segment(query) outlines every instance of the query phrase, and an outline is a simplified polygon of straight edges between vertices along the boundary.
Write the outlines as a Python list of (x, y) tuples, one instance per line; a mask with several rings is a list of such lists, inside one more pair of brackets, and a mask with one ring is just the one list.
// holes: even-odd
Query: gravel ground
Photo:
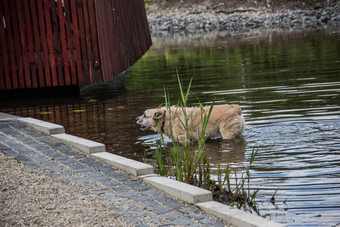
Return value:
[(340, 1), (331, 0), (322, 7), (298, 9), (294, 8), (284, 8), (274, 11), (264, 7), (247, 7), (227, 8), (224, 4), (216, 5), (207, 4), (200, 3), (182, 7), (167, 7), (163, 8), (158, 4), (152, 4), (147, 12), (150, 29), (153, 36), (164, 35), (164, 33), (181, 33), (184, 35), (194, 33), (203, 33), (215, 31), (224, 32), (231, 34), (236, 34), (245, 33), (255, 29), (260, 30), (311, 30), (328, 28), (340, 25)]
[(115, 210), (109, 209), (110, 203), (104, 200), (95, 194), (89, 196), (88, 189), (83, 187), (76, 190), (60, 183), (54, 181), (40, 172), (25, 165), (11, 157), (7, 156), (0, 152), (0, 212), (0, 226), (47, 226), (52, 225), (65, 226), (69, 225), (76, 226), (84, 225), (89, 226), (130, 226), (124, 220), (120, 219)]

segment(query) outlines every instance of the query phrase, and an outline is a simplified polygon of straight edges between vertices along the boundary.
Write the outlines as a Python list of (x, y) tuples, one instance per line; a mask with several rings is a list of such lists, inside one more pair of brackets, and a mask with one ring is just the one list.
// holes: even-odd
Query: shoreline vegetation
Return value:
[(260, 30), (309, 30), (324, 29), (340, 26), (340, 0), (303, 0), (299, 1), (257, 0), (246, 0), (240, 1), (232, 0), (228, 1), (204, 0), (192, 0), (188, 1), (178, 0), (145, 0), (150, 30), (153, 36), (159, 36), (167, 34), (181, 34), (204, 33), (216, 31), (221, 32), (227, 32), (233, 34), (245, 33), (255, 29)]

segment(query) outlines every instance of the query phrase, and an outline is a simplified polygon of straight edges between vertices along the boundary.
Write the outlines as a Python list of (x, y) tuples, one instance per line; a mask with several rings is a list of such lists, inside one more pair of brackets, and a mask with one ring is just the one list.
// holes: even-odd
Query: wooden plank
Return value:
[(67, 44), (66, 35), (65, 24), (64, 9), (62, 5), (62, 1), (57, 1), (58, 7), (58, 15), (60, 27), (60, 32), (61, 42), (62, 52), (63, 58), (62, 56), (64, 70), (65, 74), (64, 75), (65, 85), (71, 85), (70, 68), (70, 66), (68, 58)]
[(29, 57), (29, 64), (31, 76), (32, 88), (37, 88), (38, 86), (38, 81), (36, 69), (35, 53), (33, 37), (33, 32), (31, 16), (29, 4), (29, 1), (24, 1), (26, 0), (23, 1), (24, 7), (25, 19), (26, 23), (27, 41), (28, 45)]
[(71, 14), (69, 6), (70, 5), (69, 2), (71, 0), (64, 0), (64, 13), (65, 17), (66, 33), (68, 49), (68, 53), (70, 65), (71, 73), (71, 83), (72, 85), (76, 85), (77, 84), (77, 80), (75, 64), (74, 53), (73, 36), (71, 26)]
[(93, 78), (94, 76), (93, 63), (94, 65), (92, 54), (91, 35), (90, 25), (89, 23), (90, 17), (89, 19), (88, 5), (88, 1), (86, 0), (82, 0), (83, 12), (85, 34), (86, 48), (87, 53), (88, 69), (88, 76), (84, 71), (84, 83), (92, 83), (94, 82)]
[[(135, 21), (132, 22), (132, 18), (130, 14), (134, 9), (135, 7), (133, 4), (131, 9), (128, 9), (129, 5), (129, 1), (127, 5), (126, 3), (119, 0), (118, 0), (119, 6), (121, 10), (119, 25), (119, 30), (120, 28), (122, 32), (118, 34), (118, 38), (122, 44), (121, 52), (122, 56), (122, 60), (123, 60), (121, 64), (117, 69), (117, 75), (129, 66), (129, 61), (130, 55), (133, 56), (134, 54), (133, 52), (129, 53), (130, 47), (130, 45), (134, 45), (131, 41), (131, 37), (133, 34), (133, 30), (131, 30), (131, 23), (135, 23)], [(126, 18), (130, 18), (130, 20), (126, 22)]]
[[(36, 67), (37, 68), (38, 80), (38, 86), (41, 87), (45, 87), (45, 79), (43, 61), (42, 57), (41, 42), (39, 28), (38, 17), (38, 13), (36, 5), (36, 0), (30, 0), (30, 7), (31, 11), (30, 12), (32, 20), (34, 41), (35, 53), (36, 57), (35, 58), (35, 65), (34, 63), (32, 69), (33, 71)], [(41, 1), (39, 0), (37, 0), (37, 1)]]
[(64, 77), (61, 48), (61, 42), (60, 37), (61, 39), (58, 17), (57, 18), (58, 13), (57, 6), (56, 8), (57, 2), (54, 0), (50, 0), (51, 15), (51, 19), (53, 35), (53, 41), (54, 51), (56, 62), (57, 76), (58, 86), (64, 86)]
[[(133, 41), (133, 37), (135, 33), (135, 28), (132, 26), (136, 23), (137, 23), (134, 19), (134, 14), (137, 8), (135, 4), (131, 5), (130, 1), (126, 3), (125, 4), (120, 1), (120, 5), (121, 4), (124, 11), (123, 17), (126, 18), (127, 16), (131, 18), (131, 21), (133, 21), (133, 23), (125, 23), (124, 28), (124, 34), (123, 34), (126, 38), (124, 44), (124, 68), (128, 68), (130, 65), (132, 61), (129, 59), (134, 59), (136, 55), (135, 51), (136, 47), (134, 45)], [(129, 7), (133, 7), (130, 9), (129, 11)], [(122, 37), (119, 38), (122, 39)]]
[(79, 37), (80, 45), (81, 59), (80, 63), (82, 67), (83, 70), (81, 75), (78, 75), (78, 77), (81, 76), (82, 78), (82, 82), (79, 84), (88, 83), (88, 76), (89, 72), (88, 61), (88, 57), (86, 47), (86, 43), (84, 23), (85, 23), (83, 13), (82, 0), (76, 0), (77, 14), (79, 25)]
[[(144, 35), (143, 37), (143, 32), (144, 28), (141, 22), (141, 20), (137, 20), (137, 18), (142, 18), (141, 15), (142, 8), (143, 8), (139, 0), (137, 4), (137, 5), (139, 10), (135, 10), (133, 16), (136, 22), (134, 25), (134, 30), (135, 28), (133, 39), (134, 47), (135, 45), (134, 52), (135, 50), (134, 58), (130, 59), (130, 61), (135, 61), (137, 57), (141, 56), (142, 54), (142, 43), (145, 39)], [(140, 40), (140, 41), (136, 38), (138, 37), (142, 37)], [(131, 62), (130, 63), (131, 65)]]
[(70, 0), (71, 12), (72, 20), (73, 36), (76, 55), (77, 73), (77, 80), (79, 85), (80, 85), (84, 82), (83, 81), (82, 62), (80, 44), (80, 39), (78, 22), (77, 13), (76, 3), (75, 0)]
[[(1, 70), (1, 79), (0, 81), (1, 85), (0, 89), (11, 89), (12, 87), (10, 74), (9, 57), (8, 48), (9, 50), (5, 32), (4, 24), (5, 22), (7, 27), (8, 21), (4, 20), (3, 23), (0, 23), (0, 40), (1, 50), (0, 52), (1, 56), (0, 60), (1, 64), (0, 66)], [(3, 1), (0, 1), (0, 18), (4, 18), (4, 12), (5, 8), (3, 6)]]
[[(0, 90), (5, 90), (6, 86), (5, 85), (5, 73), (3, 62), (4, 62), (4, 58), (2, 52), (3, 54), (3, 45), (0, 45), (0, 54), (1, 52), (0, 57)], [(3, 32), (3, 29), (1, 29), (1, 24), (0, 26), (0, 32)], [(0, 36), (0, 42), (2, 41), (1, 37), (1, 33)], [(1, 16), (1, 12), (0, 15)], [(3, 17), (0, 17), (1, 18)]]
[[(0, 45), (0, 90), (5, 90), (6, 86), (5, 85), (5, 73), (4, 66), (3, 61), (4, 63), (3, 51), (4, 47), (3, 46), (5, 45)], [(2, 27), (0, 23), (0, 29), (0, 33), (5, 31), (1, 28)], [(1, 39), (2, 34), (0, 34), (0, 38), (0, 42), (2, 42), (2, 37)], [(0, 11), (0, 18), (2, 18), (2, 14)], [(1, 5), (1, 1), (0, 3)]]
[(25, 79), (23, 69), (22, 58), (23, 54), (21, 50), (21, 41), (19, 28), (18, 13), (18, 8), (20, 3), (16, 4), (13, 0), (10, 4), (11, 12), (11, 21), (13, 29), (13, 36), (15, 51), (16, 60), (16, 64), (18, 75), (18, 80), (19, 88), (25, 88)]
[[(112, 58), (112, 69), (105, 69), (110, 71), (107, 72), (109, 73), (104, 73), (106, 74), (105, 81), (106, 81), (111, 77), (115, 76), (117, 69), (122, 63), (124, 57), (119, 58), (118, 55), (120, 55), (121, 51), (122, 45), (119, 40), (119, 33), (121, 33), (124, 31), (118, 29), (120, 29), (120, 16), (121, 10), (119, 6), (119, 2), (115, 1), (112, 6), (115, 10), (111, 18), (109, 18), (112, 22), (113, 35), (114, 35), (113, 39), (114, 41), (113, 45), (111, 45), (112, 51), (109, 52), (107, 57), (105, 59), (105, 67), (107, 67), (107, 60), (108, 58)], [(106, 45), (105, 43), (102, 45)]]
[[(127, 24), (128, 26), (128, 22), (127, 20), (124, 24), (124, 28), (122, 25), (125, 20), (123, 17), (126, 12), (122, 8), (120, 0), (116, 0), (118, 1), (114, 1), (115, 12), (114, 13), (114, 31), (116, 43), (114, 50), (114, 55), (109, 56), (113, 58), (115, 63), (113, 68), (110, 73), (109, 77), (106, 77), (106, 81), (110, 79), (110, 77), (113, 77), (119, 74), (119, 72), (123, 71), (124, 69), (124, 62), (126, 57), (124, 52), (125, 50), (125, 46), (124, 44), (129, 37), (125, 36), (125, 31)], [(124, 39), (120, 38), (124, 35)]]
[(50, 68), (48, 57), (48, 50), (47, 41), (45, 24), (44, 13), (43, 1), (39, 0), (37, 0), (37, 8), (39, 24), (40, 32), (40, 39), (43, 52), (43, 57), (42, 57), (44, 68), (45, 75), (44, 73), (45, 82), (44, 86), (50, 87), (52, 85), (51, 81)]
[[(47, 43), (48, 53), (49, 65), (51, 73), (51, 85), (53, 86), (57, 86), (58, 84), (58, 79), (56, 71), (56, 61), (54, 51), (54, 45), (52, 31), (52, 27), (50, 10), (51, 6), (50, 5), (50, 0), (45, 0), (44, 3), (44, 11), (45, 23), (47, 35)], [(55, 3), (53, 2), (52, 2), (53, 4)]]
[(22, 65), (17, 63), (18, 57), (15, 57), (20, 54), (17, 49), (20, 49), (20, 44), (18, 41), (17, 17), (16, 14), (16, 5), (12, 3), (8, 5), (8, 1), (4, 1), (4, 2), (8, 6), (4, 8), (8, 10), (6, 10), (5, 17), (7, 16), (6, 21), (10, 22), (8, 25), (8, 40), (10, 45), (10, 49), (9, 50), (11, 62), (12, 72), (12, 79), (13, 88), (17, 89), (17, 88), (21, 87), (23, 80), (20, 81), (20, 76), (21, 78), (19, 67), (22, 67)]
[(8, 50), (10, 62), (11, 76), (12, 87), (13, 89), (17, 89), (19, 87), (18, 84), (18, 79), (17, 74), (15, 57), (14, 52), (15, 54), (14, 45), (14, 44), (12, 32), (12, 27), (10, 13), (10, 8), (8, 4), (8, 1), (3, 1), (4, 5), (4, 10), (6, 25), (8, 46)]
[[(102, 7), (100, 6), (100, 2), (95, 1), (94, 3), (95, 5), (94, 10), (95, 8), (95, 14), (94, 14), (96, 17), (94, 21), (96, 22), (98, 41), (99, 46), (98, 47), (99, 51), (101, 48), (101, 43), (103, 39), (103, 35), (101, 33), (101, 28), (103, 21), (104, 16), (102, 11)], [(103, 57), (105, 51), (102, 52), (104, 53), (100, 52), (101, 53), (97, 52), (100, 54), (101, 65), (100, 66), (102, 70), (102, 74), (105, 74), (105, 70), (104, 72), (105, 67), (102, 65), (106, 63), (102, 60), (106, 58)], [(102, 15), (102, 17), (97, 16), (99, 15)], [(98, 82), (97, 78), (96, 77), (96, 82)], [(112, 42), (114, 42), (113, 39)], [(104, 81), (104, 76), (103, 79)], [(114, 65), (114, 62), (113, 63)]]
[[(137, 13), (140, 9), (136, 3), (140, 1), (134, 3), (130, 1), (129, 0), (128, 4), (120, 2), (123, 6), (124, 4), (125, 19), (127, 16), (131, 18), (131, 21), (125, 29), (125, 35), (129, 38), (125, 40), (124, 44), (125, 62), (124, 67), (127, 68), (132, 65), (132, 64), (137, 57), (138, 56), (136, 52), (137, 48), (137, 46), (134, 41), (135, 40), (136, 30), (135, 26), (138, 22), (135, 16), (137, 10)], [(139, 37), (140, 40), (144, 37)]]
[(25, 23), (26, 27), (27, 37), (27, 41), (29, 53), (29, 59), (31, 63), (35, 62), (34, 44), (33, 39), (33, 33), (31, 17), (30, 9), (29, 5), (29, 1), (27, 1), (23, 0), (24, 16)]
[(119, 64), (114, 56), (118, 53), (117, 49), (119, 48), (119, 43), (116, 37), (117, 30), (116, 29), (115, 22), (113, 19), (116, 14), (118, 10), (113, 1), (104, 0), (106, 1), (96, 2), (95, 3), (97, 31), (99, 39), (98, 40), (100, 52), (100, 56), (102, 72), (103, 76), (103, 81), (107, 81), (107, 78), (114, 76), (112, 70), (117, 64)]
[(21, 0), (16, 0), (17, 6), (17, 14), (18, 18), (19, 32), (21, 47), (21, 53), (22, 51), (20, 63), (21, 65), (23, 61), (24, 74), (23, 76), (24, 88), (32, 88), (31, 77), (29, 61), (28, 56), (27, 44), (26, 29), (26, 25), (23, 18), (24, 12), (22, 6), (23, 4)]
[(92, 61), (94, 62), (93, 67), (94, 65), (95, 82), (101, 82), (103, 81), (102, 76), (102, 72), (100, 56), (99, 49), (99, 42), (97, 37), (98, 33), (98, 31), (96, 19), (96, 5), (94, 1), (92, 0), (88, 0), (88, 1), (89, 21), (91, 33), (92, 47)]
[[(123, 61), (120, 68), (118, 68), (119, 71), (123, 70), (129, 66), (129, 55), (133, 56), (134, 54), (133, 52), (129, 53), (130, 47), (129, 45), (132, 45), (132, 36), (134, 31), (133, 30), (131, 26), (131, 22), (128, 23), (125, 22), (125, 21), (128, 15), (131, 19), (129, 20), (132, 21), (131, 15), (130, 13), (136, 8), (133, 4), (131, 9), (127, 9), (129, 2), (127, 2), (128, 4), (124, 3), (120, 0), (116, 1), (120, 4), (121, 12), (122, 12), (121, 17), (121, 19), (119, 25), (121, 30), (123, 31), (119, 37), (119, 40), (123, 40), (123, 36), (125, 39), (123, 42), (122, 53), (123, 57)], [(135, 21), (132, 22), (133, 24)]]
[(128, 55), (126, 49), (126, 44), (129, 39), (130, 39), (129, 34), (129, 23), (131, 23), (131, 19), (127, 20), (128, 10), (126, 10), (126, 4), (125, 4), (120, 0), (115, 1), (116, 4), (117, 14), (115, 18), (116, 20), (116, 31), (120, 31), (116, 33), (116, 37), (117, 43), (120, 43), (119, 48), (116, 54), (115, 55), (115, 61), (117, 62), (113, 76), (117, 75), (125, 69), (127, 68), (126, 65), (126, 60)]

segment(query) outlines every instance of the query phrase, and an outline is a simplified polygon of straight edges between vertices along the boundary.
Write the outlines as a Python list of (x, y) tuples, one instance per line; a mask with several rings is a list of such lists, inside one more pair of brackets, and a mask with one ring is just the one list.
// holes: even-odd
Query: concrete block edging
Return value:
[(32, 118), (19, 118), (18, 121), (27, 125), (33, 128), (38, 131), (48, 135), (58, 134), (66, 132), (63, 126), (40, 120), (39, 120)]
[(111, 153), (105, 152), (100, 152), (92, 154), (92, 156), (101, 160), (108, 164), (120, 169), (124, 170), (126, 172), (131, 174), (136, 177), (146, 175), (153, 174), (154, 172), (153, 166), (140, 162), (120, 156)]
[(164, 177), (158, 176), (149, 176), (151, 177), (147, 177), (143, 178), (144, 181), (149, 184), (154, 186), (162, 191), (167, 193), (178, 199), (186, 202), (195, 204), (201, 202), (211, 201), (212, 199), (212, 193), (209, 191), (195, 186)]
[(223, 204), (215, 201), (210, 201), (208, 202), (198, 203), (194, 204), (199, 207), (208, 214), (219, 218), (235, 226), (250, 227), (281, 227), (285, 226), (285, 225), (269, 220), (266, 219), (260, 216), (255, 215)]
[(17, 120), (38, 131), (51, 136), (56, 139), (68, 145), (76, 148), (90, 155), (95, 158), (103, 161), (108, 164), (120, 169), (141, 179), (148, 184), (153, 186), (166, 193), (180, 200), (194, 204), (208, 214), (219, 218), (235, 226), (256, 227), (265, 227), (269, 226), (278, 227), (286, 226), (276, 222), (268, 220), (264, 218), (223, 204), (212, 200), (212, 194), (210, 191), (191, 185), (154, 174), (153, 166), (107, 152), (104, 144), (99, 143), (74, 136), (65, 133), (64, 127), (59, 125), (31, 118), (20, 118)]
[(101, 152), (105, 152), (106, 150), (105, 146), (104, 144), (85, 139), (75, 136), (64, 133), (62, 133), (58, 134), (50, 135), (54, 138), (62, 142), (78, 149), (88, 154), (91, 154)]

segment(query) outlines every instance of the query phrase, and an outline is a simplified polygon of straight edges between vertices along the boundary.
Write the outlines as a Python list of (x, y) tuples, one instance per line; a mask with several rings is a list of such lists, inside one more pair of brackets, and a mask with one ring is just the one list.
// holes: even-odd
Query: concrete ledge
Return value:
[(43, 121), (31, 118), (20, 118), (17, 120), (33, 128), (38, 131), (48, 135), (63, 133), (65, 132), (64, 127), (59, 125)]
[(21, 117), (5, 113), (1, 112), (0, 113), (0, 120), (11, 120), (21, 118)]
[(140, 162), (120, 156), (110, 153), (106, 152), (102, 152), (100, 153), (92, 154), (92, 156), (98, 158), (107, 163), (115, 167), (123, 170), (135, 176), (139, 176), (153, 174), (154, 172), (153, 166)]
[(152, 176), (144, 178), (143, 179), (146, 183), (150, 184), (159, 189), (173, 196), (178, 199), (191, 203), (196, 203), (210, 201), (212, 200), (212, 194), (210, 191), (194, 186), (181, 182), (164, 177), (150, 177)]
[(249, 227), (282, 227), (286, 225), (271, 221), (259, 216), (245, 212), (236, 208), (231, 208), (231, 207), (218, 202), (212, 201), (208, 201), (210, 202), (198, 203), (195, 204), (208, 214), (212, 215), (221, 219), (236, 226)]
[(104, 144), (95, 142), (75, 136), (69, 135), (70, 134), (60, 133), (62, 134), (56, 134), (51, 136), (61, 141), (82, 151), (89, 154), (101, 152), (105, 152), (106, 149)]

